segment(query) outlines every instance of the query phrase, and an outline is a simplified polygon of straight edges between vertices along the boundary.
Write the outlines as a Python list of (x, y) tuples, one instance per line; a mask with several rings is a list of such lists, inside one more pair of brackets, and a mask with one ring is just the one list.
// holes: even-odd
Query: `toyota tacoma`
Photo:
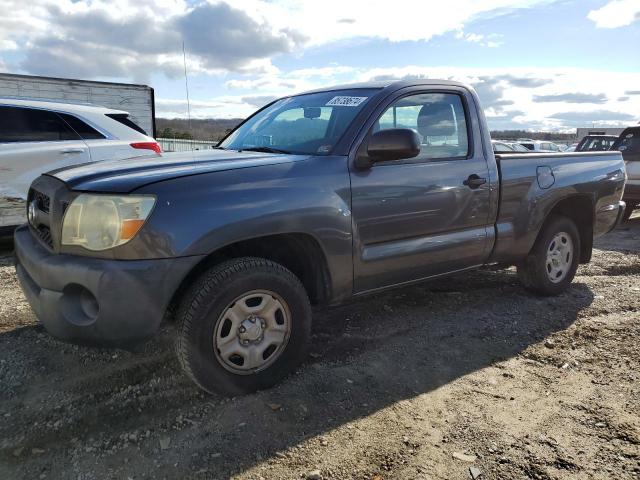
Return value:
[(128, 348), (153, 336), (164, 322), (175, 322), (177, 356), (187, 375), (204, 390), (235, 394), (268, 388), (292, 371), (305, 358), (310, 338), (313, 305), (333, 305), (382, 290), (491, 265), (515, 266), (524, 287), (540, 295), (558, 295), (570, 286), (579, 264), (589, 262), (594, 239), (615, 227), (624, 210), (625, 165), (619, 152), (494, 154), (488, 128), (475, 91), (452, 81), (414, 80), (385, 83), (369, 83), (322, 89), (276, 100), (249, 117), (211, 151), (85, 164), (52, 171), (34, 180), (28, 196), (28, 223), (15, 231), (16, 268), (21, 286), (37, 317), (52, 335), (66, 341)]

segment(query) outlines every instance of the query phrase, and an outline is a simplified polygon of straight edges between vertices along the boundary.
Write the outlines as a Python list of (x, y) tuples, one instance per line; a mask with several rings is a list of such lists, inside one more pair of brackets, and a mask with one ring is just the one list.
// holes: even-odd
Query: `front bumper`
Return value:
[(17, 276), (28, 301), (38, 318), (50, 334), (62, 340), (77, 343), (126, 348), (152, 337), (158, 329), (163, 318), (170, 300), (187, 274), (203, 258), (199, 256), (165, 259), (141, 260), (109, 260), (53, 253), (45, 248), (32, 234), (27, 225), (16, 229), (14, 236)]

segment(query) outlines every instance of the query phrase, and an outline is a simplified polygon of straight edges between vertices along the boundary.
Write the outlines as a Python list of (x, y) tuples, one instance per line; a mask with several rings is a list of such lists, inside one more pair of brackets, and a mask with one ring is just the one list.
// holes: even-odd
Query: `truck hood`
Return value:
[(228, 170), (294, 162), (307, 159), (307, 155), (268, 154), (255, 152), (228, 150), (209, 150), (205, 151), (178, 153), (168, 153), (161, 156), (153, 155), (128, 159), (87, 163), (51, 171), (46, 174), (65, 182), (72, 190), (121, 193), (127, 193), (148, 184), (186, 176)]

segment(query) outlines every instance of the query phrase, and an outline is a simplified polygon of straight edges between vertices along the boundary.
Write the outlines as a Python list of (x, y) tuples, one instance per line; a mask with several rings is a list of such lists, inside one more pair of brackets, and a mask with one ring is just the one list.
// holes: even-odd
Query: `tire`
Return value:
[(532, 249), (523, 263), (517, 269), (519, 279), (527, 289), (541, 295), (548, 296), (558, 295), (567, 289), (573, 280), (579, 263), (580, 249), (580, 237), (575, 223), (567, 217), (556, 215), (552, 215), (545, 223)]
[(634, 203), (628, 203), (623, 214), (622, 221), (623, 222), (628, 222), (630, 218), (634, 211), (636, 209), (638, 205)]
[(244, 394), (271, 387), (295, 369), (305, 359), (311, 328), (311, 307), (306, 291), (296, 276), (280, 264), (261, 258), (244, 257), (228, 261), (215, 266), (202, 274), (186, 293), (177, 313), (178, 327), (176, 343), (176, 353), (183, 370), (200, 388), (210, 393), (221, 393), (229, 395)]

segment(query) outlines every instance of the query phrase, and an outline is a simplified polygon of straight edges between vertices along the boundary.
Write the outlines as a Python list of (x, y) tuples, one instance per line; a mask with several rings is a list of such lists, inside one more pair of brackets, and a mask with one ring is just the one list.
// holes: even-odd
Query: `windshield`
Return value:
[(616, 138), (604, 137), (585, 137), (579, 145), (577, 146), (576, 151), (605, 151), (610, 149)]
[(625, 130), (612, 146), (612, 150), (618, 150), (624, 153), (640, 153), (640, 128), (634, 128)]
[(512, 143), (514, 144), (509, 144), (514, 151), (523, 152), (528, 152), (529, 150), (529, 149), (522, 145), (517, 143)]
[(227, 137), (219, 146), (221, 148), (239, 150), (251, 150), (278, 153), (328, 155), (366, 102), (379, 90), (375, 89), (349, 89), (300, 95), (281, 99), (250, 118)]

